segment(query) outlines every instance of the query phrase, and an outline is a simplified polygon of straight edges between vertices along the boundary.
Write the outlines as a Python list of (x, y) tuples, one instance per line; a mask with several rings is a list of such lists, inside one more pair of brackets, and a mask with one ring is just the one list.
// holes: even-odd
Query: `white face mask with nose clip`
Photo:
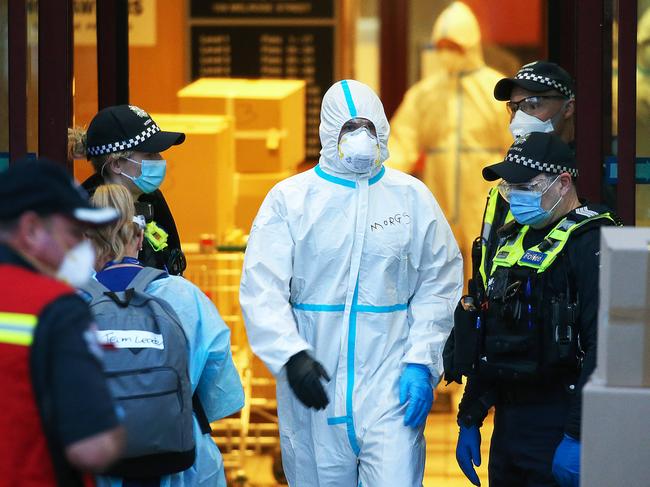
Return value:
[(511, 134), (515, 140), (520, 137), (534, 132), (549, 133), (554, 132), (554, 127), (551, 119), (543, 121), (534, 116), (528, 114), (521, 110), (517, 110), (509, 126)]
[(89, 240), (84, 240), (72, 248), (66, 253), (62, 262), (59, 267), (56, 276), (59, 280), (63, 281), (73, 287), (79, 287), (86, 283), (92, 276), (94, 272), (95, 256), (94, 250)]
[(369, 172), (380, 165), (380, 148), (377, 138), (371, 134), (367, 128), (362, 127), (352, 132), (347, 133), (342, 136), (339, 145), (339, 159), (346, 169), (359, 174), (364, 174)]
[(545, 121), (543, 121), (536, 117), (526, 113), (521, 109), (517, 110), (509, 126), (513, 139), (517, 140), (520, 137), (534, 132), (549, 133), (554, 132), (557, 124), (560, 120), (568, 105), (571, 100), (567, 98), (559, 111), (549, 119)]

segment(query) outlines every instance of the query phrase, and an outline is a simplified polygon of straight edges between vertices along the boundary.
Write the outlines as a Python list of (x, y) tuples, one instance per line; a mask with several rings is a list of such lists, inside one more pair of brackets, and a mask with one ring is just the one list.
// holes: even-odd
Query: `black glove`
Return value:
[(301, 351), (291, 357), (286, 364), (288, 381), (293, 391), (298, 398), (305, 406), (316, 409), (325, 409), (329, 402), (327, 395), (319, 379), (323, 377), (326, 381), (330, 381), (330, 378), (321, 364), (315, 360), (305, 351)]

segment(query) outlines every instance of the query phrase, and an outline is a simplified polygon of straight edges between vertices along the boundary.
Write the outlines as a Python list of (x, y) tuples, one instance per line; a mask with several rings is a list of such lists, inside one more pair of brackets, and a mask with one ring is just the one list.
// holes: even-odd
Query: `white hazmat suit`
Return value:
[[(284, 471), (291, 487), (371, 487), (418, 486), (422, 484), (425, 456), (423, 429), (403, 426), (406, 406), (399, 403), (397, 382), (406, 363), (427, 365), (436, 383), (443, 371), (441, 351), (451, 328), (453, 309), (460, 296), (462, 281), (462, 260), (456, 242), (438, 205), (425, 185), (411, 176), (379, 165), (364, 175), (346, 171), (338, 155), (338, 137), (344, 123), (354, 117), (366, 118), (374, 124), (379, 141), (381, 164), (388, 156), (386, 143), (390, 129), (380, 100), (368, 86), (352, 80), (336, 82), (324, 96), (321, 112), (320, 136), (322, 148), (318, 167), (280, 182), (267, 195), (254, 222), (247, 246), (240, 295), (249, 340), (253, 349), (277, 378), (277, 398)], [(308, 351), (324, 366), (332, 380), (324, 386), (331, 403), (321, 412), (304, 407), (289, 387), (284, 366), (291, 356), (301, 351)]]

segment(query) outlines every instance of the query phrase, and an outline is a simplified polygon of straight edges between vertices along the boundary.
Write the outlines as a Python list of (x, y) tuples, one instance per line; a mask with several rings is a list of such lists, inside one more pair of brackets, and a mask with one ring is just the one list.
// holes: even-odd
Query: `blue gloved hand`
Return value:
[(481, 440), (480, 429), (475, 425), (468, 427), (461, 425), (460, 428), (456, 451), (456, 456), (458, 464), (465, 475), (473, 485), (480, 486), (480, 480), (473, 466), (480, 466), (481, 462), (480, 446)]
[(419, 364), (407, 364), (400, 378), (399, 385), (399, 394), (400, 404), (405, 404), (408, 400), (408, 404), (404, 418), (404, 424), (414, 428), (418, 427), (424, 423), (433, 403), (433, 391), (431, 383), (431, 374), (427, 366)]
[(554, 455), (552, 467), (552, 473), (558, 483), (561, 487), (579, 487), (580, 471), (580, 450), (581, 446), (579, 441), (570, 436), (565, 434), (563, 439), (558, 446)]

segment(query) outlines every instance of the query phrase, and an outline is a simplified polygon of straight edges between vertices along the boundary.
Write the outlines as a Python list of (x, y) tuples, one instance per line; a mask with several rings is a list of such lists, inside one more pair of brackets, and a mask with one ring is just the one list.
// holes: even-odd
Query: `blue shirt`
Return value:
[(99, 282), (110, 290), (116, 292), (126, 290), (129, 285), (143, 267), (139, 260), (131, 257), (125, 257), (119, 262), (111, 261), (106, 264), (100, 272), (96, 274), (96, 278)]

